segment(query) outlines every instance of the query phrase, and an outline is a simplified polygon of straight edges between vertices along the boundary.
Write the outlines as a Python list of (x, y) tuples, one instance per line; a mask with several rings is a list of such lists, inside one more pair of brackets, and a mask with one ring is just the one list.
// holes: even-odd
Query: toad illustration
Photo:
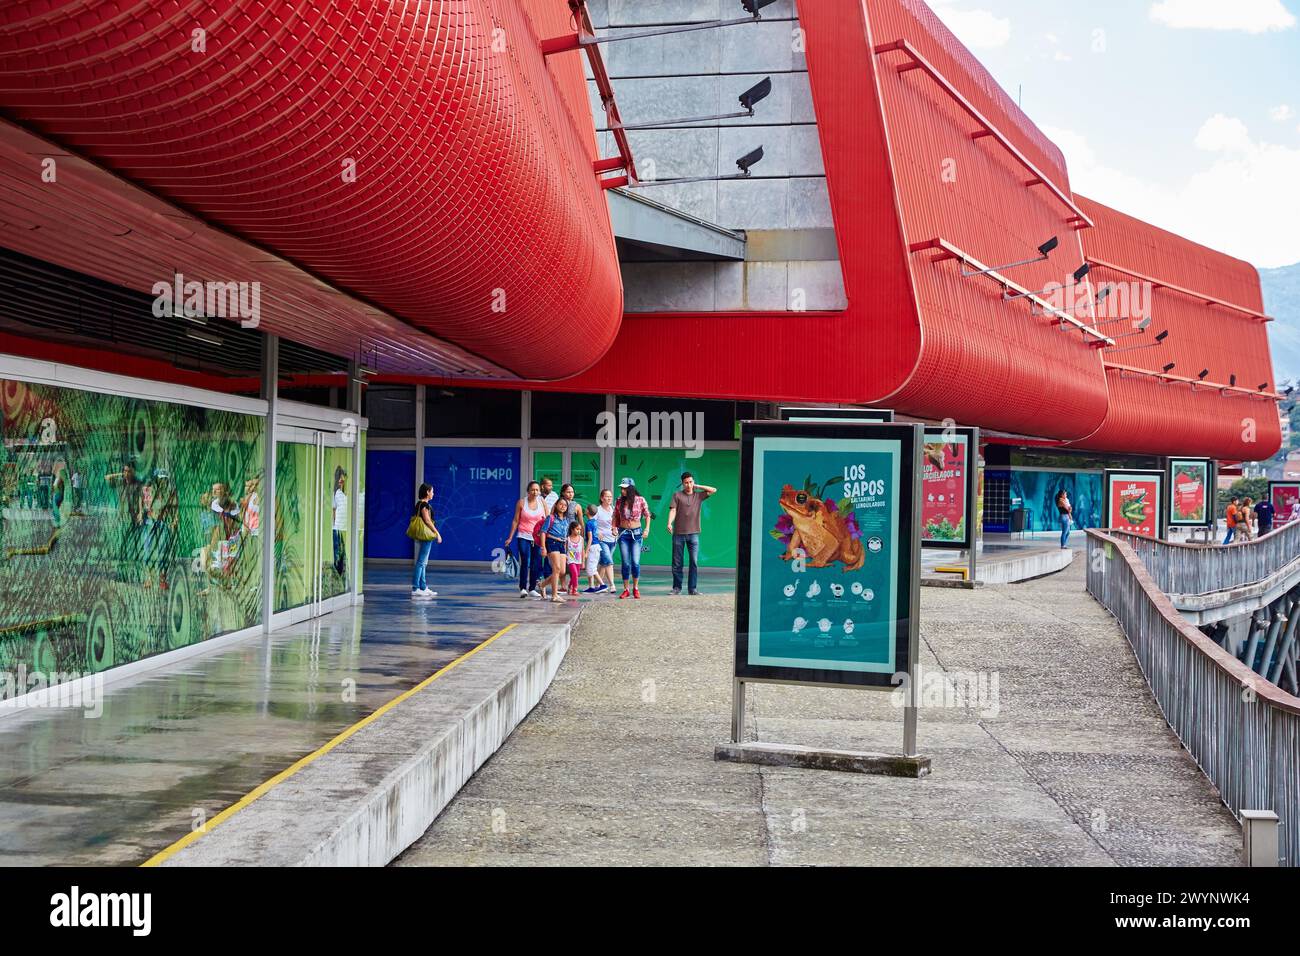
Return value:
[(834, 507), (829, 507), (820, 499), (807, 492), (787, 484), (783, 488), (779, 506), (793, 521), (794, 531), (782, 560), (794, 560), (801, 549), (806, 556), (809, 567), (824, 568), (837, 561), (844, 563), (843, 571), (860, 570), (866, 558), (861, 542), (853, 538), (847, 524)]

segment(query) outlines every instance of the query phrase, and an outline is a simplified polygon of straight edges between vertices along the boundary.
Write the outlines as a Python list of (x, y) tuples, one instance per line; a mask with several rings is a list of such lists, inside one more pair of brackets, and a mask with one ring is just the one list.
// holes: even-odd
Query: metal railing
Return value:
[(1129, 537), (1088, 529), (1087, 590), (1114, 615), (1126, 635), (1165, 719), (1205, 774), (1218, 789), (1223, 801), (1239, 819), (1242, 810), (1274, 810), (1282, 822), (1280, 838), (1282, 865), (1295, 866), (1300, 858), (1300, 700), (1268, 682), (1184, 620), (1134, 550)]
[(1295, 521), (1260, 537), (1227, 545), (1184, 543), (1148, 538), (1124, 531), (1107, 531), (1109, 535), (1128, 544), (1147, 568), (1159, 589), (1168, 594), (1204, 594), (1249, 585), (1264, 580), (1300, 558), (1300, 521)]

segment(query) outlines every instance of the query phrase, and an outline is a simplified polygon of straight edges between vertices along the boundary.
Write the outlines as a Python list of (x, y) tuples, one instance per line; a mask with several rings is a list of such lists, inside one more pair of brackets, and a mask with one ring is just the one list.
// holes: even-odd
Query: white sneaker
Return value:
[(433, 598), (437, 596), (437, 592), (430, 589), (426, 587), (420, 593), (425, 597)]
[(542, 596), (538, 590), (534, 589), (528, 592), (528, 596), (535, 598), (541, 598)]
[(520, 590), (520, 595), (519, 595), (521, 599), (529, 597), (529, 591), (525, 588)]

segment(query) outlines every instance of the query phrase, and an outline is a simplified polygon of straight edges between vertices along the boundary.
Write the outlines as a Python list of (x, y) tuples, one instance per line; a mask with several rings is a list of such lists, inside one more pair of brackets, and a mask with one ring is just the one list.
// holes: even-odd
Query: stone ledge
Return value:
[(491, 757), (542, 698), (570, 646), (573, 623), (562, 625), (520, 625), (360, 730), (163, 863), (168, 866), (293, 865), (384, 866), (420, 837), (471, 776)]
[(831, 750), (763, 742), (743, 743), (726, 743), (717, 745), (714, 754), (715, 760), (783, 767), (827, 770), (913, 778), (925, 777), (931, 772), (930, 757), (853, 751)]

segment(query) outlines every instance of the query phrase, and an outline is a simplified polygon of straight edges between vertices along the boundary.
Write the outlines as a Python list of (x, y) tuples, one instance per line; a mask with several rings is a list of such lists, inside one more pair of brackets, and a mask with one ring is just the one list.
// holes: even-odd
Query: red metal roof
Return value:
[[(10, 0), (0, 8), (0, 109), (22, 126), (88, 158), (203, 220), (282, 257), (414, 327), (409, 335), (390, 324), (363, 359), (384, 369), (563, 376), (584, 370), (612, 343), (622, 314), (621, 283), (607, 207), (592, 167), (595, 148), (579, 60), (545, 62), (537, 38), (569, 27), (569, 10), (560, 0), (471, 0), (415, 5), (370, 0), (324, 5), (306, 0), (214, 0), (202, 5), (143, 2), (129, 4)], [(142, 265), (169, 278), (171, 263), (153, 262), (128, 243), (110, 243), (115, 256), (89, 255), (93, 274), (139, 288)], [(32, 160), (13, 176), (50, 224), (78, 220), (78, 198), (45, 187)], [(365, 310), (357, 307), (353, 323), (298, 317), (309, 338), (344, 354), (357, 354)], [(247, 259), (233, 256), (190, 278), (251, 281)], [(537, 332), (561, 314), (571, 334), (567, 347), (540, 353)], [(268, 307), (311, 286), (310, 277), (294, 277), (261, 290)], [(475, 361), (433, 362), (439, 341), (420, 347), (419, 329)], [(65, 236), (95, 254), (102, 238), (84, 230)], [(293, 315), (281, 312), (266, 328), (293, 334)], [(48, 256), (67, 265), (68, 250), (52, 243)], [(415, 340), (389, 354), (388, 339)], [(346, 175), (345, 161), (355, 161), (355, 180)]]
[[(1273, 396), (1275, 388), (1258, 272), (1250, 264), (1207, 248), (1081, 196), (1080, 204), (1097, 225), (1082, 236), (1096, 283), (1123, 283), (1139, 295), (1127, 297), (1130, 306), (1140, 299), (1152, 322), (1144, 333), (1118, 342), (1117, 346), (1148, 346), (1129, 351), (1105, 351), (1111, 396), (1106, 419), (1079, 447), (1162, 455), (1195, 454), (1234, 460), (1259, 460), (1271, 456), (1280, 445), (1280, 426)], [(1131, 332), (1133, 320), (1143, 317), (1117, 308), (1114, 328)], [(1163, 343), (1154, 346), (1155, 336), (1165, 330), (1170, 334)]]
[[(848, 305), (841, 313), (712, 313), (628, 315), (614, 349), (591, 370), (561, 386), (600, 391), (763, 400), (795, 400), (890, 405), (907, 413), (1114, 450), (1259, 458), (1278, 446), (1275, 405), (1244, 393), (1273, 378), (1263, 324), (1243, 311), (1260, 309), (1259, 278), (1249, 266), (1073, 195), (1063, 154), (1021, 111), (921, 0), (820, 0), (799, 8)], [(1167, 286), (1155, 292), (1158, 329), (1171, 328), (1167, 348), (1120, 352), (1142, 340), (1099, 341), (1131, 330), (1094, 315), (1095, 282), (1130, 278), (1100, 263), (1162, 277)], [(1004, 299), (1004, 293), (1070, 283), (1087, 252), (1095, 267), (1066, 311), (1034, 314), (1028, 298)], [(1224, 385), (1235, 372), (1242, 393), (1154, 382), (1117, 366), (1157, 370), (1170, 361), (1193, 377), (1215, 357)], [(1061, 242), (1048, 261), (1008, 270), (1001, 279), (962, 276), (960, 271), (1027, 259), (1052, 235)], [(1256, 423), (1252, 449), (1243, 449), (1247, 419)], [(1210, 306), (1171, 285), (1221, 300)]]

